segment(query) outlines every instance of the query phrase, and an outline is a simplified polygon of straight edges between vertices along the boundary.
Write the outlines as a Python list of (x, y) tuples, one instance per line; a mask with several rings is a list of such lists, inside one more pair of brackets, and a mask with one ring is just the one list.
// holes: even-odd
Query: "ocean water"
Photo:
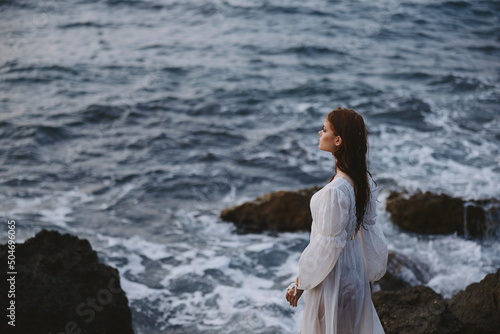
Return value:
[[(429, 191), (470, 199), (500, 198), (500, 3), (496, 1), (344, 1), (184, 0), (120, 1), (0, 0), (0, 208), (5, 220), (16, 219), (18, 241), (26, 240), (44, 228), (75, 234), (90, 241), (102, 261), (119, 269), (129, 299), (136, 333), (282, 333), (299, 332), (302, 301), (296, 310), (287, 306), (283, 292), (296, 274), (298, 257), (308, 243), (308, 233), (238, 235), (232, 225), (218, 220), (219, 211), (267, 192), (325, 185), (334, 171), (332, 156), (317, 149), (318, 134), (326, 114), (338, 106), (354, 108), (364, 116), (369, 132), (370, 169), (379, 185), (379, 219), (392, 249), (425, 265), (432, 279), (426, 284), (447, 298), (500, 267), (500, 241), (493, 237), (475, 240), (454, 235), (426, 236), (403, 232), (392, 224), (385, 210), (385, 198), (390, 190)], [(410, 274), (407, 281), (418, 284)], [(6, 242), (6, 228), (0, 242)]]

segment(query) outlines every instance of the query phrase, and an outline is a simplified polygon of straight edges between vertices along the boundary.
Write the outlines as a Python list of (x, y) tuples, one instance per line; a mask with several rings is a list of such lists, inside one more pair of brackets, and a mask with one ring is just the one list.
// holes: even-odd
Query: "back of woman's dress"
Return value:
[[(356, 221), (354, 190), (346, 179), (336, 178), (312, 196), (310, 206), (313, 219), (310, 242), (299, 259), (298, 288), (306, 290), (301, 330), (302, 334), (324, 333), (331, 334), (376, 334), (384, 332), (372, 302), (369, 281), (369, 277), (373, 279), (373, 271), (377, 271), (376, 280), (384, 273), (387, 262), (387, 245), (381, 229), (375, 224), (376, 214), (376, 196), (371, 196), (364, 219), (365, 228), (354, 236)], [(381, 254), (375, 263), (364, 263), (364, 252)]]

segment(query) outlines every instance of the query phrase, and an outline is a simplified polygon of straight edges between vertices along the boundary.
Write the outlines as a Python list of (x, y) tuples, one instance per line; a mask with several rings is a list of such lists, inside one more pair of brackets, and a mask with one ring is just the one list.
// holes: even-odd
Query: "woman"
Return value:
[(366, 161), (367, 145), (367, 135), (363, 118), (353, 110), (338, 108), (329, 113), (319, 134), (319, 149), (330, 152), (334, 155), (336, 173), (324, 187), (312, 196), (310, 206), (313, 219), (311, 230), (310, 242), (300, 257), (298, 274), (295, 281), (287, 288), (286, 299), (295, 308), (304, 290), (306, 290), (305, 305), (302, 318), (301, 334), (321, 333), (338, 334), (384, 333), (371, 299), (371, 282), (380, 279), (385, 272), (387, 263), (387, 244), (382, 231), (376, 223), (376, 195), (372, 194), (373, 180), (369, 181)]

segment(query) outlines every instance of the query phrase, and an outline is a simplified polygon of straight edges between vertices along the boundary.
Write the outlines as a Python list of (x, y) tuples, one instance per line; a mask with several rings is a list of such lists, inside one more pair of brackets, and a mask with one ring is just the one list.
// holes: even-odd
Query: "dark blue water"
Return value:
[(427, 284), (447, 297), (499, 267), (500, 246), (497, 240), (476, 241), (454, 236), (424, 237), (405, 234), (392, 226), (383, 206), (388, 189), (429, 190), (466, 198), (500, 198), (500, 3), (496, 1), (238, 1), (0, 1), (0, 203), (4, 217), (18, 221), (18, 239), (25, 240), (44, 227), (72, 233), (89, 239), (103, 261), (119, 268), (133, 311), (134, 323), (137, 333), (235, 333), (286, 333), (298, 330), (300, 311), (288, 309), (281, 293), (295, 274), (298, 256), (307, 243), (307, 233), (274, 236), (236, 235), (231, 225), (217, 221), (218, 211), (266, 192), (325, 184), (334, 170), (330, 154), (317, 150), (318, 132), (327, 113), (338, 106), (354, 108), (364, 116), (370, 133), (370, 169), (381, 186), (380, 219), (392, 248), (429, 265), (433, 279)]

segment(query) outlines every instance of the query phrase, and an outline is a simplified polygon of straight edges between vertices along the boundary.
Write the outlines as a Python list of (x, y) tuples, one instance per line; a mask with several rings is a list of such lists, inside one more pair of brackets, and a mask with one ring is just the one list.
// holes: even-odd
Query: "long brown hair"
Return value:
[[(333, 153), (336, 160), (336, 167), (351, 177), (355, 183), (356, 215), (357, 222), (355, 231), (357, 232), (363, 225), (363, 220), (370, 196), (370, 187), (368, 179), (368, 175), (372, 176), (367, 167), (366, 156), (368, 147), (367, 144), (367, 132), (363, 118), (358, 113), (351, 109), (337, 107), (326, 116), (332, 128), (333, 133), (342, 137), (342, 142)], [(330, 180), (334, 178), (335, 174)]]

